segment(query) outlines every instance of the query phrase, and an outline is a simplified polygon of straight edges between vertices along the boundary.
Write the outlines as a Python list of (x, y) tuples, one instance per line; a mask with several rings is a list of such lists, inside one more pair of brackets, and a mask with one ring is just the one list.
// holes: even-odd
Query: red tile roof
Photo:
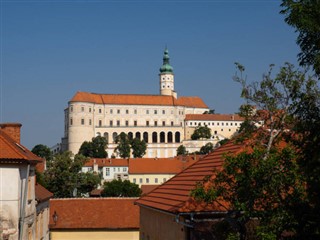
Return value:
[(194, 120), (203, 121), (244, 121), (244, 119), (237, 114), (187, 114), (185, 118), (186, 121)]
[(180, 97), (176, 100), (173, 96), (155, 95), (150, 95), (128, 94), (102, 94), (83, 92), (77, 92), (74, 96), (69, 102), (85, 102), (101, 104), (134, 105), (151, 105), (174, 106), (181, 106), (201, 108), (208, 108), (208, 106), (204, 103), (202, 99), (198, 97)]
[(53, 197), (53, 193), (52, 193), (45, 188), (41, 185), (38, 183), (36, 183), (35, 186), (35, 197), (38, 202), (42, 202), (47, 201), (51, 198)]
[(126, 159), (116, 159), (108, 158), (110, 159), (102, 158), (93, 158), (89, 160), (83, 165), (86, 167), (92, 167), (94, 163), (98, 164), (98, 167), (112, 167), (116, 166), (127, 167), (129, 166), (128, 160)]
[(11, 163), (26, 162), (34, 162), (34, 163), (38, 162), (43, 161), (43, 159), (37, 156), (30, 151), (25, 147), (15, 141), (3, 131), (0, 128), (0, 161), (5, 162)]
[(142, 195), (143, 196), (144, 196), (153, 190), (160, 185), (158, 184), (156, 185), (141, 185)]
[(213, 175), (213, 170), (214, 168), (218, 169), (222, 167), (224, 154), (233, 154), (241, 151), (244, 147), (244, 145), (237, 145), (231, 142), (230, 142), (217, 149), (212, 153), (201, 159), (157, 188), (145, 196), (140, 198), (136, 203), (139, 205), (146, 206), (164, 211), (175, 213), (183, 212), (204, 211), (225, 211), (228, 206), (228, 204), (222, 201), (216, 201), (211, 204), (199, 203), (195, 202), (190, 196), (190, 191), (195, 188), (197, 182), (203, 181), (204, 177)]
[[(66, 199), (50, 199), (50, 229), (139, 229), (139, 207), (133, 204), (138, 198), (70, 198)], [(53, 222), (53, 214), (56, 212), (58, 218), (56, 224)]]
[(199, 155), (193, 156), (194, 155), (190, 155), (188, 156), (182, 157), (182, 156), (171, 158), (142, 158), (130, 159), (129, 162), (129, 174), (176, 174), (180, 172), (196, 162), (198, 160), (204, 156)]

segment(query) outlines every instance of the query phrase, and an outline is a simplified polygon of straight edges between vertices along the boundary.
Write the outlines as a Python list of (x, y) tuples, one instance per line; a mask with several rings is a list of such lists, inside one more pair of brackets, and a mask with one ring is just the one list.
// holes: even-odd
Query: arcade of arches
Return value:
[[(155, 132), (155, 131), (151, 133), (146, 132), (142, 132), (136, 131), (138, 132), (130, 132), (126, 133), (131, 140), (135, 138), (137, 138), (141, 140), (143, 140), (147, 143), (180, 143), (181, 141), (181, 134), (179, 131), (173, 132), (169, 131), (169, 132), (160, 131), (162, 132)], [(114, 143), (116, 138), (120, 133), (114, 132), (110, 135), (107, 131), (102, 134), (99, 132), (97, 132), (96, 136), (102, 136), (106, 138), (108, 143)]]

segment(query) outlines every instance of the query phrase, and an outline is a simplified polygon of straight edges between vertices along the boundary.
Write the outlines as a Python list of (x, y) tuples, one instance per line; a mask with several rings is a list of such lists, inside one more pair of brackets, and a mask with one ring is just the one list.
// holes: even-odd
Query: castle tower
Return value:
[(165, 95), (174, 96), (176, 99), (177, 95), (176, 92), (174, 90), (174, 78), (173, 69), (169, 62), (170, 58), (168, 54), (168, 49), (166, 48), (164, 52), (163, 61), (163, 65), (161, 66), (159, 75), (160, 81), (160, 95)]

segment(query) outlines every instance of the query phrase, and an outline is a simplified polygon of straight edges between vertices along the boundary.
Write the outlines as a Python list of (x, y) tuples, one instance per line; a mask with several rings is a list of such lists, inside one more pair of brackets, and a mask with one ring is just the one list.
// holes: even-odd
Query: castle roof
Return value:
[(186, 114), (185, 120), (188, 121), (192, 120), (203, 121), (244, 121), (244, 118), (241, 117), (237, 114)]
[(177, 99), (172, 96), (158, 95), (153, 95), (131, 94), (103, 94), (84, 92), (77, 92), (70, 101), (70, 103), (75, 102), (83, 102), (99, 104), (127, 105), (148, 105), (171, 106), (181, 106), (199, 108), (208, 108), (201, 98), (195, 96), (187, 97), (180, 97)]

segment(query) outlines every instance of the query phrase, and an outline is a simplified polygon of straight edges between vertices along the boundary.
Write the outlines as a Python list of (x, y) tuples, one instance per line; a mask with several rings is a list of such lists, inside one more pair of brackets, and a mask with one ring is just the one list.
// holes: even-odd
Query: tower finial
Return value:
[(169, 52), (167, 46), (166, 46), (164, 51), (163, 60), (163, 64), (160, 69), (160, 73), (173, 73), (173, 69), (171, 65), (170, 66), (170, 61)]

